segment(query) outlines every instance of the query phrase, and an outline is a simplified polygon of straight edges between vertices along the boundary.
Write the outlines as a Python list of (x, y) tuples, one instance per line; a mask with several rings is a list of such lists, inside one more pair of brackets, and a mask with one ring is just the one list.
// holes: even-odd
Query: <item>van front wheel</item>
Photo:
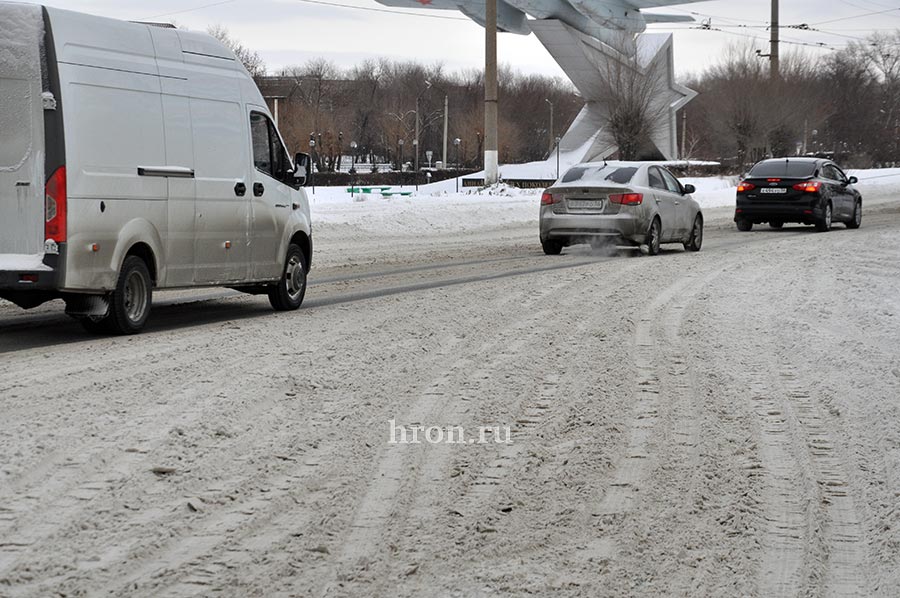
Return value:
[(297, 309), (301, 306), (304, 299), (307, 285), (307, 260), (299, 246), (292, 244), (288, 249), (282, 279), (276, 284), (270, 287), (268, 294), (271, 305), (277, 311), (292, 311)]

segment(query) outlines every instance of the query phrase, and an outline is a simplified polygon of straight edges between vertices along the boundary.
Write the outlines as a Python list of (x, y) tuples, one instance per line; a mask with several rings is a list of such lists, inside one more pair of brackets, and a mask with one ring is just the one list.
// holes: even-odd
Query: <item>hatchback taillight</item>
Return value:
[(747, 181), (743, 181), (738, 185), (737, 190), (738, 193), (742, 193), (746, 192), (751, 191), (757, 187), (753, 184)]
[(626, 194), (614, 194), (609, 196), (609, 201), (613, 204), (633, 206), (636, 205), (641, 205), (643, 200), (643, 195), (639, 193), (628, 193)]
[(67, 183), (65, 166), (55, 171), (46, 184), (45, 191), (45, 239), (59, 243), (64, 243), (67, 239)]
[(817, 181), (807, 181), (809, 182), (799, 183), (794, 185), (793, 188), (794, 190), (803, 192), (808, 193), (816, 193), (820, 191), (821, 187), (821, 182)]

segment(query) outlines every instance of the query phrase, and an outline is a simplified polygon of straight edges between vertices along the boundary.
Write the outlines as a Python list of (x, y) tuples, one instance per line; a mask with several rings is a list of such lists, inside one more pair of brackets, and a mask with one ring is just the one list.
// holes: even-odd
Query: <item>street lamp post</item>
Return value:
[[(315, 134), (313, 131), (310, 135), (309, 143), (310, 151), (310, 159), (313, 160), (316, 144), (315, 138)], [(315, 181), (314, 177), (315, 165), (315, 161), (313, 161), (313, 164), (310, 170), (312, 191), (313, 195), (315, 195)]]
[(554, 106), (553, 102), (549, 99), (545, 99), (545, 103), (549, 104), (550, 110), (550, 114), (549, 131), (548, 138), (550, 141), (550, 151), (552, 152), (553, 148), (554, 132)]
[(455, 176), (456, 184), (456, 192), (459, 193), (459, 147), (461, 142), (460, 138), (455, 138), (453, 142), (456, 152), (456, 178)]
[(350, 146), (352, 153), (351, 160), (352, 160), (350, 172), (351, 178), (351, 197), (353, 197), (355, 192), (355, 177), (356, 171), (355, 167), (356, 161), (356, 152), (358, 145), (356, 141), (351, 141)]
[(426, 80), (425, 83), (425, 88), (417, 95), (415, 106), (415, 136), (413, 143), (415, 154), (414, 164), (415, 168), (414, 177), (417, 192), (418, 190), (419, 151), (420, 127), (420, 115), (419, 117), (420, 100), (422, 97), (432, 86), (431, 82)]
[[(418, 191), (418, 181), (419, 161), (418, 138), (413, 140), (413, 150), (415, 155), (414, 162), (414, 180), (416, 191)], [(417, 122), (417, 137), (418, 135), (418, 120)]]
[(561, 138), (557, 136), (555, 139), (557, 159), (556, 172), (556, 178), (559, 179), (560, 173), (560, 146)]
[(479, 164), (479, 159), (481, 159), (483, 164), (482, 140), (480, 131), (476, 131), (476, 135), (478, 146), (478, 156), (476, 159), (476, 168)]
[(404, 180), (403, 171), (403, 154), (404, 140), (400, 138), (398, 142), (399, 148), (399, 160), (400, 180), (400, 184), (401, 190), (403, 187)]

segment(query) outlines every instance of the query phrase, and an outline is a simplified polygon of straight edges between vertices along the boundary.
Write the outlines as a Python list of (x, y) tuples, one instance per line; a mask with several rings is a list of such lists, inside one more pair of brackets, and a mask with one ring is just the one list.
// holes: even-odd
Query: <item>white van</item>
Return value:
[(34, 5), (0, 1), (0, 296), (26, 309), (55, 298), (65, 299), (69, 315), (81, 319), (87, 328), (127, 334), (141, 331), (149, 315), (153, 289), (224, 286), (256, 294), (266, 293), (276, 311), (298, 309), (303, 301), (313, 249), (308, 199), (303, 188), (310, 176), (309, 156), (298, 154), (292, 162), (257, 86), (232, 52), (211, 36), (154, 25), (130, 23)]

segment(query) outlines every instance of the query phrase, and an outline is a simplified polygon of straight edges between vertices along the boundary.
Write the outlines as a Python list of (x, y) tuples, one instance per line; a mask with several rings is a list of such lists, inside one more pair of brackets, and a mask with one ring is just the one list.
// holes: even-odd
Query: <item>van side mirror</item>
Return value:
[(297, 153), (295, 157), (295, 164), (294, 179), (299, 188), (307, 185), (311, 179), (311, 160), (309, 155), (304, 153)]
[(694, 185), (690, 184), (685, 184), (683, 187), (683, 191), (685, 195), (687, 195), (692, 194), (696, 192), (696, 188)]
[(858, 183), (859, 181), (857, 177), (853, 176), (851, 176), (850, 178), (849, 176), (848, 184), (852, 185)]

